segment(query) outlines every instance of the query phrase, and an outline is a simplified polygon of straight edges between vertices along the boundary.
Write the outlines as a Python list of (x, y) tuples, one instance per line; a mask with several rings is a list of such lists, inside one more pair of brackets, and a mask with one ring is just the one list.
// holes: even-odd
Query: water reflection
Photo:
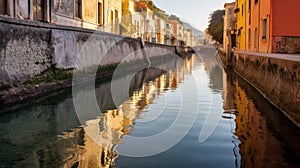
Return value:
[[(84, 114), (79, 114), (84, 120), (83, 126), (77, 119), (70, 91), (24, 107), (5, 114), (0, 115), (0, 166), (5, 167), (134, 167), (187, 167), (283, 167), (297, 166), (299, 157), (299, 129), (293, 125), (275, 108), (246, 83), (233, 73), (222, 69), (216, 60), (212, 51), (208, 53), (202, 53), (197, 56), (193, 55), (185, 59), (184, 63), (167, 60), (159, 62), (169, 71), (164, 71), (157, 69), (150, 69), (138, 72), (132, 80), (130, 87), (131, 93), (129, 99), (123, 98), (123, 103), (119, 106), (115, 107), (112, 99), (110, 82), (101, 82), (96, 85), (96, 92), (98, 103), (104, 113), (98, 114), (92, 111), (88, 111)], [(223, 114), (213, 135), (205, 142), (200, 144), (197, 138), (205, 120), (205, 115), (209, 110), (209, 101), (203, 103), (201, 107), (202, 112), (198, 117), (194, 126), (187, 136), (173, 148), (159, 155), (145, 158), (131, 158), (120, 156), (116, 148), (121, 145), (126, 135), (138, 134), (146, 135), (162, 130), (161, 125), (148, 125), (142, 124), (162, 114), (156, 113), (156, 107), (164, 105), (167, 101), (167, 95), (173, 97), (195, 72), (201, 72), (202, 88), (207, 95), (203, 94), (202, 100), (206, 100), (214, 95), (218, 101), (212, 106)], [(94, 89), (87, 87), (83, 87), (78, 91), (77, 96), (83, 96)], [(162, 116), (162, 123), (169, 123), (177, 115), (172, 113), (169, 116)], [(183, 103), (196, 103), (192, 97)], [(121, 82), (129, 77), (125, 75), (117, 79)], [(173, 113), (176, 104), (168, 104)], [(186, 110), (187, 115), (191, 114)]]
[(286, 116), (285, 116), (265, 99), (255, 90), (238, 76), (232, 72), (227, 71), (224, 75), (225, 80), (224, 85), (224, 103), (225, 115), (233, 117), (236, 125), (234, 134), (238, 139), (233, 142), (240, 145), (234, 150), (239, 150), (240, 157), (240, 167), (292, 167), (299, 164), (299, 146), (296, 142), (300, 142), (299, 129), (288, 120)]
[[(184, 64), (173, 64), (175, 65), (174, 69), (167, 72), (163, 72), (157, 69), (149, 69), (137, 74), (134, 78), (143, 79), (145, 83), (131, 94), (132, 96), (116, 109), (108, 110), (96, 119), (87, 121), (84, 128), (85, 132), (87, 132), (84, 137), (89, 140), (88, 142), (94, 145), (88, 145), (85, 143), (84, 152), (76, 155), (83, 155), (79, 158), (88, 158), (90, 157), (99, 156), (98, 161), (99, 164), (94, 164), (93, 167), (109, 167), (114, 166), (114, 162), (118, 155), (116, 148), (116, 146), (122, 143), (122, 137), (132, 133), (135, 128), (135, 120), (140, 118), (142, 113), (146, 113), (145, 109), (151, 104), (152, 104), (155, 98), (169, 90), (175, 90), (178, 84), (183, 80), (186, 73), (190, 73), (193, 61), (193, 59), (186, 59)], [(78, 167), (84, 167), (91, 161), (76, 159), (79, 163)], [(93, 155), (88, 155), (88, 151), (95, 151), (95, 146), (99, 151)], [(137, 86), (137, 80), (133, 79), (132, 86)], [(98, 143), (93, 142), (90, 137)], [(102, 93), (97, 90), (96, 93)]]
[[(0, 165), (6, 167), (87, 167), (110, 167), (114, 166), (115, 159), (118, 157), (118, 153), (115, 149), (117, 145), (121, 143), (122, 136), (130, 134), (134, 129), (134, 122), (148, 105), (152, 103), (155, 98), (169, 90), (175, 90), (178, 84), (184, 79), (184, 75), (191, 72), (193, 62), (194, 58), (185, 59), (185, 64), (177, 63), (170, 64), (166, 63), (165, 65), (169, 72), (165, 72), (158, 69), (150, 69), (142, 71), (136, 74), (131, 84), (132, 96), (116, 109), (111, 99), (110, 86), (110, 82), (100, 83), (96, 89), (96, 95), (102, 111), (107, 111), (102, 114), (87, 113), (85, 125), (81, 126), (74, 109), (73, 102), (70, 93), (65, 93), (24, 108), (19, 110), (14, 110), (9, 113), (1, 114), (0, 121), (0, 131), (1, 135), (0, 142)], [(95, 142), (87, 132), (96, 134), (99, 141)], [(83, 93), (92, 90), (91, 88), (84, 88)], [(121, 82), (126, 75), (119, 79)]]

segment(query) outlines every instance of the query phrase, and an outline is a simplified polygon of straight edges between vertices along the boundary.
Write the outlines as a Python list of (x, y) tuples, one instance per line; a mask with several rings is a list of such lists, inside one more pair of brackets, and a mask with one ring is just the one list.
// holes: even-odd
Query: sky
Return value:
[(224, 8), (224, 4), (229, 2), (233, 2), (236, 0), (152, 0), (156, 6), (163, 10), (168, 14), (174, 14), (181, 18), (182, 18), (183, 21), (190, 23), (193, 27), (197, 28), (202, 31), (203, 31), (207, 28), (209, 19), (209, 15), (214, 11), (218, 9), (222, 9)]

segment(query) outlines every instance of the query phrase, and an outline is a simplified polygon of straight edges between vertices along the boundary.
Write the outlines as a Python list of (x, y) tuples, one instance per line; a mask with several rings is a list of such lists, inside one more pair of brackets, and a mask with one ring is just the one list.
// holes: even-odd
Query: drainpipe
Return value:
[(260, 52), (260, 37), (261, 39), (260, 34), (260, 27), (261, 29), (260, 24), (261, 20), (260, 19), (260, 0), (258, 2), (258, 30), (257, 34), (258, 32), (257, 38), (258, 36), (257, 40), (258, 40), (257, 44), (258, 52)]
[(271, 34), (271, 16), (273, 9), (273, 5), (272, 7), (273, 1), (274, 0), (270, 0), (270, 10), (267, 16), (268, 20), (267, 19), (268, 23), (268, 27), (269, 25), (268, 30), (268, 40), (267, 53), (272, 53), (272, 48), (270, 52), (269, 51), (270, 47), (270, 43), (272, 43)]
[(13, 17), (16, 18), (16, 5), (15, 2), (16, 4), (15, 0), (13, 0)]
[(106, 25), (107, 23), (106, 30), (104, 31), (109, 32), (109, 28), (110, 30), (109, 25), (110, 27), (109, 22), (109, 3), (108, 5), (109, 1), (107, 0), (106, 1), (105, 5), (106, 3)]
[(49, 4), (48, 2), (49, 8), (48, 6), (49, 12), (48, 10), (49, 14), (49, 18), (48, 19), (50, 24), (52, 21), (52, 5), (51, 0), (49, 0)]
[(267, 25), (269, 26), (268, 29), (268, 33), (269, 35), (268, 40), (268, 44), (267, 53), (269, 53), (270, 45), (271, 42), (272, 44), (271, 37), (271, 21), (270, 12), (267, 17), (269, 19), (267, 20), (269, 24)]
[(244, 36), (245, 51), (247, 51), (247, 31), (248, 31), (246, 26), (247, 24), (247, 8), (248, 10), (247, 5), (247, 0), (244, 1), (245, 3), (244, 9), (245, 7), (244, 12), (245, 18), (244, 22), (245, 20), (244, 24), (244, 28), (245, 32), (244, 34), (245, 38)]

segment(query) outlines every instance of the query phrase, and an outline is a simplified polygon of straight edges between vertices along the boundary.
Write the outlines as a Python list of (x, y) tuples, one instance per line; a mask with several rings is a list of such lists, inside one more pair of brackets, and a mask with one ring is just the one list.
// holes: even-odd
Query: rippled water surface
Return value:
[[(111, 91), (111, 82), (97, 82), (95, 91), (100, 108), (103, 113), (97, 113), (87, 106), (82, 105), (83, 113), (76, 114), (73, 102), (71, 91), (67, 91), (58, 95), (29, 104), (21, 106), (21, 108), (0, 114), (0, 167), (125, 167), (245, 167), (299, 167), (299, 129), (293, 125), (275, 108), (270, 104), (249, 85), (233, 73), (223, 69), (212, 55), (207, 53), (189, 56), (183, 60), (170, 60), (159, 63), (166, 71), (153, 68), (139, 72), (132, 78), (126, 74), (117, 78), (115, 82), (122, 83), (130, 78), (130, 98), (123, 98), (121, 94), (122, 103), (115, 108)], [(89, 87), (83, 87), (73, 96), (83, 97), (85, 102), (89, 101), (88, 93), (95, 92)], [(141, 141), (135, 143), (136, 139)], [(151, 155), (157, 151), (156, 155)]]

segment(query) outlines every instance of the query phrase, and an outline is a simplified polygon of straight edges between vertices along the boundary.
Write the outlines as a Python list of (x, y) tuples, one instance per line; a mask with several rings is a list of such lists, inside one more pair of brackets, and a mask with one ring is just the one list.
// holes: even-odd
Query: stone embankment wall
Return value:
[(53, 51), (49, 44), (51, 35), (51, 29), (43, 26), (43, 24), (33, 24), (28, 22), (26, 25), (22, 25), (26, 22), (16, 21), (12, 23), (8, 22), (8, 19), (5, 19), (0, 16), (0, 80), (0, 86), (14, 83), (14, 81), (18, 81), (28, 79), (36, 75), (41, 73), (51, 67), (51, 59)]
[(278, 53), (300, 53), (300, 37), (289, 37), (283, 36), (279, 37), (273, 36), (272, 46), (273, 50), (273, 52)]
[(239, 74), (253, 85), (257, 89), (268, 99), (274, 104), (285, 112), (288, 117), (296, 124), (300, 126), (300, 70), (300, 64), (299, 57), (297, 60), (297, 56), (292, 56), (288, 58), (284, 57), (287, 55), (280, 55), (276, 54), (272, 55), (261, 53), (251, 53), (235, 51), (232, 56), (231, 60), (225, 57), (224, 52), (220, 52), (222, 62)]
[[(79, 28), (56, 25), (33, 21), (27, 21), (0, 16), (0, 76), (0, 87), (8, 85), (14, 85), (23, 82), (41, 74), (51, 68), (64, 69), (81, 69), (92, 66), (104, 66), (113, 65), (125, 60), (129, 62), (134, 60), (143, 59), (146, 57), (161, 56), (171, 52), (176, 53), (176, 47), (149, 43), (144, 44), (138, 39), (131, 38), (103, 32)], [(147, 53), (140, 51), (152, 47), (160, 48), (160, 50), (147, 50)]]

